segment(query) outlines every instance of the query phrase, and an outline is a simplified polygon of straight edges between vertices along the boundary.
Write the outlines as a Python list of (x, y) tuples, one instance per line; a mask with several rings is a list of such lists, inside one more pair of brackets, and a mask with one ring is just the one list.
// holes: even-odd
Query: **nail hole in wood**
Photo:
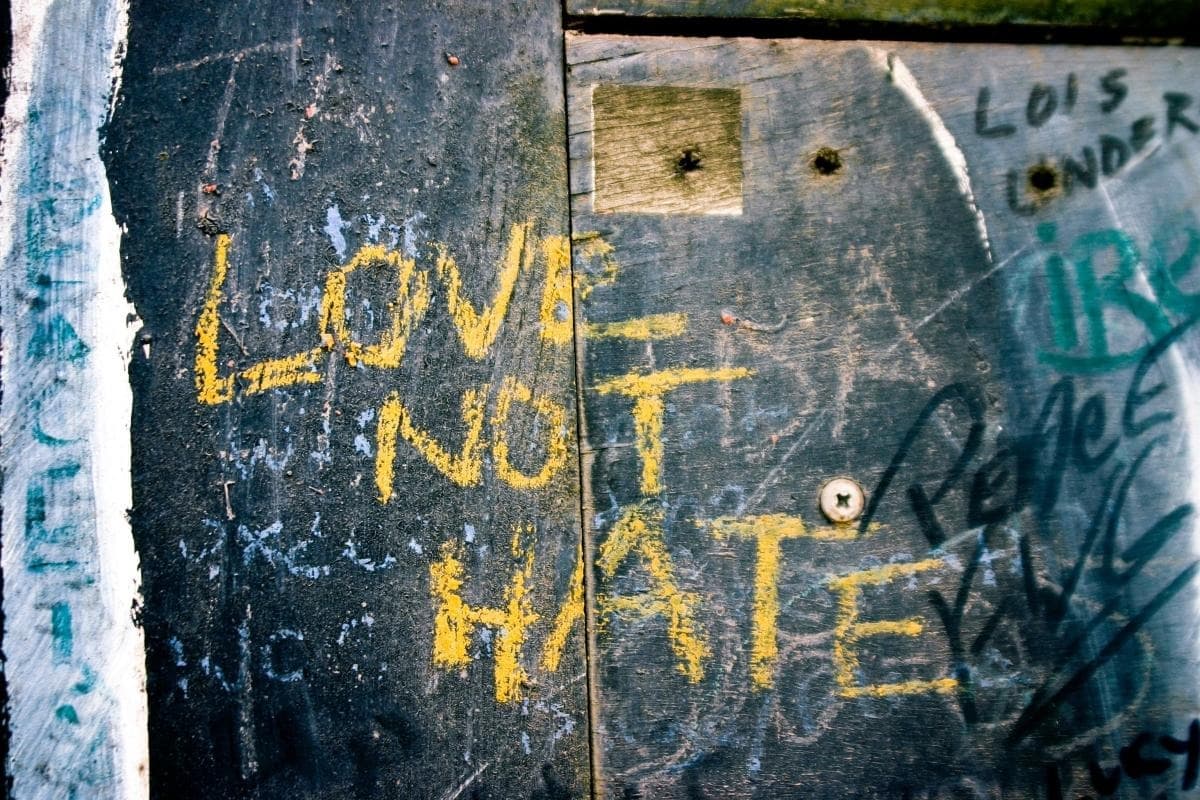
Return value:
[(1028, 172), (1028, 181), (1031, 188), (1035, 193), (1044, 194), (1052, 191), (1058, 186), (1058, 178), (1057, 171), (1049, 164), (1042, 162), (1031, 167)]
[(697, 171), (703, 168), (703, 164), (700, 151), (698, 146), (688, 146), (682, 150), (676, 162), (676, 173), (681, 176)]
[(837, 150), (827, 147), (823, 147), (817, 151), (812, 160), (812, 167), (814, 171), (821, 175), (828, 176), (838, 173), (842, 168), (843, 164), (840, 154)]

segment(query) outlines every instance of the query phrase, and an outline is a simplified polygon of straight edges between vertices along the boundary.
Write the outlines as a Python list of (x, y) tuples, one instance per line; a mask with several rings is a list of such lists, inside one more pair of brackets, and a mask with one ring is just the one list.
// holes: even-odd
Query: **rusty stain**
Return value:
[(458, 66), (460, 63), (460, 59), (456, 55), (447, 52), (445, 56), (448, 64), (452, 66)]
[(774, 324), (764, 324), (748, 318), (740, 318), (728, 310), (721, 310), (720, 319), (725, 326), (735, 326), (741, 329), (755, 332), (770, 333), (778, 333), (787, 326), (788, 318), (786, 314), (781, 317), (779, 322)]

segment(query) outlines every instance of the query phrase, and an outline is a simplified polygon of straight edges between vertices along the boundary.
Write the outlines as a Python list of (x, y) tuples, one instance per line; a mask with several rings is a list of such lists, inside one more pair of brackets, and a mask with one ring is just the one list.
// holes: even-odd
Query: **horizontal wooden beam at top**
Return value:
[(951, 4), (930, 0), (852, 0), (834, 5), (818, 0), (584, 0), (565, 0), (567, 28), (594, 34), (739, 36), (773, 38), (805, 36), (814, 38), (916, 40), (1154, 44), (1195, 42), (1200, 28), (1200, 1), (1134, 0), (1106, 2), (1091, 0), (1067, 6), (1042, 0), (957, 0)]

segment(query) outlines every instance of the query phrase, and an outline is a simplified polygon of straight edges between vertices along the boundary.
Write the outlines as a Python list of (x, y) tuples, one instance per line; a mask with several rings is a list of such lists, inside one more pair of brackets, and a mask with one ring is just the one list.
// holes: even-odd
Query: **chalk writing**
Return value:
[(944, 565), (940, 559), (929, 559), (914, 563), (892, 564), (832, 579), (830, 586), (838, 595), (838, 615), (833, 647), (836, 680), (842, 697), (849, 698), (868, 696), (875, 697), (953, 691), (959, 685), (953, 677), (933, 680), (913, 680), (897, 683), (860, 685), (855, 676), (859, 665), (854, 646), (865, 637), (882, 635), (919, 636), (923, 629), (923, 623), (918, 618), (865, 622), (859, 622), (859, 594), (862, 586), (886, 583), (901, 577), (939, 568)]
[[(666, 545), (661, 495), (666, 491), (664, 476), (665, 443), (663, 434), (666, 394), (686, 386), (746, 379), (754, 375), (753, 370), (741, 367), (703, 368), (689, 367), (630, 373), (602, 379), (591, 388), (597, 396), (616, 395), (633, 399), (634, 444), (640, 466), (640, 500), (626, 506), (599, 545), (596, 567), (604, 579), (611, 582), (625, 563), (634, 559), (649, 575), (650, 589), (635, 595), (615, 595), (606, 591), (597, 595), (602, 627), (614, 614), (632, 618), (665, 617), (676, 669), (694, 684), (705, 678), (704, 663), (711, 653), (699, 621), (699, 596), (680, 587), (672, 557)], [(775, 514), (696, 520), (696, 525), (717, 540), (744, 539), (756, 542), (753, 612), (751, 616), (749, 673), (752, 691), (771, 689), (778, 664), (777, 621), (779, 613), (778, 585), (784, 541), (804, 539), (828, 542), (854, 542), (861, 534), (851, 525), (809, 529), (799, 516)], [(914, 564), (902, 564), (830, 578), (830, 589), (839, 597), (839, 614), (835, 623), (832, 655), (842, 698), (946, 692), (957, 687), (956, 679), (915, 680), (901, 684), (857, 684), (855, 644), (864, 637), (890, 634), (917, 636), (923, 629), (918, 621), (857, 623), (859, 585), (884, 582), (895, 575), (916, 573), (942, 566), (940, 561), (932, 559)], [(661, 314), (604, 325), (585, 323), (593, 338), (618, 337), (636, 341), (680, 335), (687, 329), (685, 315)], [(587, 291), (614, 284), (621, 270), (610, 246), (594, 233), (580, 236), (584, 255), (601, 258), (601, 278), (587, 286)], [(862, 533), (878, 531), (879, 524), (866, 524)]]
[[(327, 275), (316, 322), (319, 346), (290, 355), (263, 360), (225, 376), (218, 365), (222, 324), (221, 315), (233, 238), (224, 233), (216, 237), (213, 269), (206, 297), (196, 325), (195, 379), (198, 401), (211, 405), (230, 402), (238, 388), (246, 395), (325, 380), (319, 366), (331, 353), (340, 352), (350, 365), (395, 370), (402, 364), (409, 340), (429, 310), (432, 296), (427, 271), (417, 269), (414, 260), (379, 245), (365, 245), (345, 265)], [(567, 462), (571, 432), (565, 407), (510, 377), (501, 383), (495, 397), (491, 446), (497, 476), (517, 489), (532, 490), (546, 487)], [(487, 384), (466, 390), (462, 396), (463, 443), (455, 453), (414, 423), (412, 413), (395, 391), (379, 407), (375, 454), (375, 482), (381, 504), (390, 501), (397, 442), (403, 439), (456, 486), (473, 486), (482, 480), (484, 422), (492, 388)], [(435, 271), (446, 291), (448, 309), (466, 355), (476, 359), (485, 358), (499, 334), (520, 272), (531, 270), (538, 247), (531, 234), (532, 222), (512, 226), (503, 258), (498, 266), (498, 287), (492, 299), (478, 311), (464, 295), (459, 267), (446, 246), (437, 243)], [(389, 325), (375, 344), (364, 344), (353, 339), (346, 317), (347, 280), (354, 271), (368, 268), (385, 269), (395, 274), (396, 294), (389, 304)], [(539, 246), (548, 270), (543, 297), (542, 338), (558, 345), (570, 338), (570, 299), (569, 251), (562, 236), (545, 237)], [(528, 405), (541, 419), (546, 438), (545, 457), (536, 472), (525, 472), (513, 464), (505, 426), (515, 405)]]
[(736, 538), (753, 540), (756, 544), (756, 562), (754, 578), (754, 605), (752, 619), (750, 669), (752, 686), (757, 690), (772, 687), (778, 657), (777, 622), (779, 612), (778, 581), (780, 577), (783, 541), (804, 538), (828, 541), (854, 541), (858, 534), (852, 526), (845, 525), (828, 528), (808, 529), (800, 517), (778, 514), (739, 518), (721, 518), (697, 521), (700, 527), (708, 529), (717, 540)]
[(651, 577), (654, 588), (642, 595), (614, 597), (606, 595), (599, 598), (603, 614), (622, 614), (636, 617), (663, 616), (667, 618), (667, 631), (679, 670), (691, 682), (697, 683), (704, 677), (703, 661), (710, 653), (696, 618), (699, 600), (696, 594), (680, 590), (674, 574), (674, 565), (663, 539), (663, 517), (661, 509), (648, 503), (627, 508), (601, 544), (596, 564), (604, 578), (612, 579), (623, 562), (635, 552)]

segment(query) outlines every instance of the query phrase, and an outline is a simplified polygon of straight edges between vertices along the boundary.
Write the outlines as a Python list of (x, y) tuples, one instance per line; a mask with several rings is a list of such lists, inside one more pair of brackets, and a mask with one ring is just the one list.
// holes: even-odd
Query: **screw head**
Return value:
[(821, 511), (831, 523), (847, 523), (858, 519), (863, 513), (866, 498), (863, 487), (851, 478), (838, 476), (826, 481), (820, 489), (818, 498)]

